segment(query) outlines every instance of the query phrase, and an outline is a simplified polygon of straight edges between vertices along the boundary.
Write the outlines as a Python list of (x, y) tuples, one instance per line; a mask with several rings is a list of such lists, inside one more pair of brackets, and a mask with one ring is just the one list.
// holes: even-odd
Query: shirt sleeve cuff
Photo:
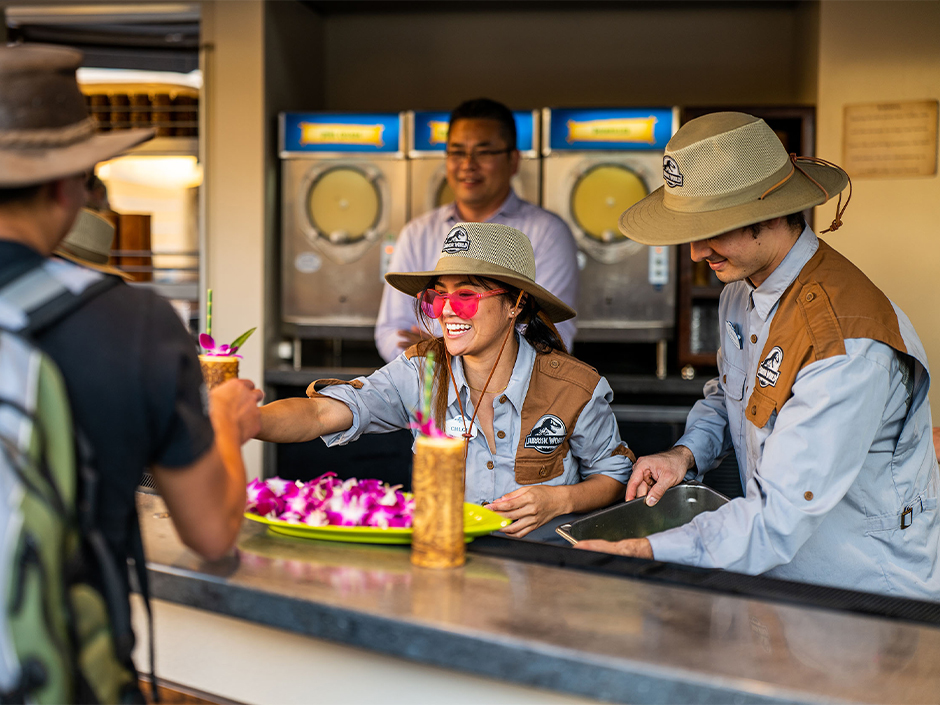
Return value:
[(713, 448), (709, 437), (706, 433), (693, 430), (682, 435), (674, 445), (687, 447), (692, 453), (695, 461), (695, 469), (690, 469), (686, 474), (685, 479), (690, 480), (710, 468), (718, 456), (720, 449)]
[(703, 553), (699, 544), (699, 535), (685, 526), (671, 530), (651, 535), (647, 537), (652, 549), (655, 560), (660, 561), (684, 564), (695, 564), (700, 562), (700, 557)]
[(323, 396), (335, 399), (347, 405), (353, 416), (353, 421), (350, 427), (343, 431), (321, 435), (321, 438), (328, 447), (347, 444), (358, 439), (370, 422), (371, 417), (367, 408), (360, 406), (359, 401), (354, 389), (348, 385), (334, 385), (323, 389), (319, 393)]

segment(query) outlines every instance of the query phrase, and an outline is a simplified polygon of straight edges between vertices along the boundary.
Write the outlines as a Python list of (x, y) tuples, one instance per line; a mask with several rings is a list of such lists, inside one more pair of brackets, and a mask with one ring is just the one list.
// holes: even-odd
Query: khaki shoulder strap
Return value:
[(311, 398), (323, 396), (317, 391), (317, 387), (324, 388), (329, 386), (342, 385), (348, 385), (356, 389), (361, 389), (363, 386), (363, 382), (357, 379), (349, 380), (345, 380), (333, 378), (326, 378), (313, 381), (307, 388), (306, 393), (307, 397)]
[(820, 240), (819, 248), (781, 298), (766, 341), (757, 370), (756, 381), (746, 409), (746, 418), (759, 427), (764, 427), (774, 410), (778, 412), (789, 398), (798, 373), (806, 366), (819, 360), (845, 354), (845, 338), (868, 338), (884, 343), (901, 352), (906, 352), (895, 311), (890, 301), (858, 268), (824, 242)]

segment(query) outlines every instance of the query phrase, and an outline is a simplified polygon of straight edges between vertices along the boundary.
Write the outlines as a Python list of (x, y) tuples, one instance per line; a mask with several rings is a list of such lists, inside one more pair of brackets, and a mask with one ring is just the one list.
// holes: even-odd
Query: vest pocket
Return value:
[(777, 404), (774, 398), (764, 394), (759, 389), (755, 389), (752, 393), (745, 409), (745, 416), (748, 421), (752, 423), (758, 428), (763, 428), (767, 423), (774, 411), (777, 410)]
[(517, 457), (515, 463), (515, 481), (521, 485), (531, 485), (548, 481), (562, 475), (564, 471), (564, 458), (567, 453), (567, 443), (552, 454), (539, 457)]

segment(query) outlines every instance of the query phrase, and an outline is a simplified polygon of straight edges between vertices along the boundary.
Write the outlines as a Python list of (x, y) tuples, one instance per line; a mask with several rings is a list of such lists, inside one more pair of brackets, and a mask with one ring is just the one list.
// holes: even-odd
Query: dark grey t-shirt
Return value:
[[(101, 527), (117, 556), (129, 555), (129, 530), (136, 488), (144, 471), (155, 464), (171, 468), (184, 467), (196, 461), (211, 448), (214, 436), (203, 401), (202, 380), (195, 344), (170, 304), (153, 292), (121, 283), (91, 300), (62, 320), (37, 335), (37, 342), (59, 366), (66, 383), (75, 423), (91, 443), (100, 480), (99, 510)], [(0, 242), (0, 272), (42, 259), (37, 252), (16, 243)]]

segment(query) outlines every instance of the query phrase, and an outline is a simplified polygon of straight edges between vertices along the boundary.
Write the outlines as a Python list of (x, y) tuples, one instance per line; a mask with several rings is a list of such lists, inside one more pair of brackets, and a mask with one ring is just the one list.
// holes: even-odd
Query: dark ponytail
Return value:
[[(525, 325), (523, 336), (530, 345), (539, 353), (547, 353), (553, 351), (561, 352), (567, 354), (567, 350), (561, 337), (555, 326), (532, 296), (527, 294), (516, 320), (517, 325)], [(513, 305), (518, 299), (520, 289), (504, 283), (498, 284), (508, 292), (504, 295)]]

